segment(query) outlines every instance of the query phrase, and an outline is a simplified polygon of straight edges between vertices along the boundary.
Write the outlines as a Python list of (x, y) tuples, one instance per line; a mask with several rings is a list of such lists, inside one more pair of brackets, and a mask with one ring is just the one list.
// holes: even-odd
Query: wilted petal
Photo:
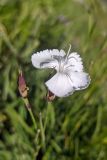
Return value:
[(68, 78), (68, 76), (62, 73), (56, 73), (52, 78), (45, 83), (49, 90), (54, 94), (59, 97), (64, 97), (69, 95), (67, 94), (72, 94), (74, 90), (71, 80)]
[(60, 60), (60, 58), (65, 56), (65, 52), (62, 50), (58, 51), (60, 50), (54, 49), (52, 50), (46, 50), (39, 52), (33, 54), (31, 58), (32, 63), (34, 67), (39, 68), (53, 68), (57, 69), (58, 67), (58, 57)]

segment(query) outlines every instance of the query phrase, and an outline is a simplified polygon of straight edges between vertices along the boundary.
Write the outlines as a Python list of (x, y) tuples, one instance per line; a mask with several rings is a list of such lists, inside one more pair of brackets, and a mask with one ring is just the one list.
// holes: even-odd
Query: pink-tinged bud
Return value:
[(55, 99), (55, 95), (50, 91), (48, 89), (47, 97), (47, 101), (51, 102), (52, 101)]
[(18, 87), (20, 94), (23, 98), (26, 98), (28, 95), (28, 90), (29, 90), (27, 86), (26, 85), (26, 84), (22, 71), (19, 71), (18, 82)]

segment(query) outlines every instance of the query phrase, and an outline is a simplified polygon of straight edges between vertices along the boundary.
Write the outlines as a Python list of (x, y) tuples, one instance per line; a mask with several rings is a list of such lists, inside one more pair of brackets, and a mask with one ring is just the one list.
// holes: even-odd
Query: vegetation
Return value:
[[(94, 0), (0, 0), (0, 138), (0, 160), (79, 160), (107, 160), (107, 95), (106, 91), (107, 85), (107, 21), (107, 5), (106, 1)], [(68, 50), (70, 43), (72, 46), (72, 51), (76, 51), (80, 53), (85, 65), (85, 70), (91, 75), (91, 84), (86, 90), (75, 92), (72, 96), (65, 98), (57, 98), (51, 103), (47, 103), (46, 98), (46, 89), (44, 83), (50, 74), (50, 69), (47, 73), (45, 70), (36, 70), (31, 63), (31, 57), (32, 53), (45, 49), (54, 48)], [(19, 94), (17, 82), (19, 68), (22, 68), (29, 90), (29, 99), (36, 122), (37, 128), (34, 128), (31, 117), (22, 100)]]

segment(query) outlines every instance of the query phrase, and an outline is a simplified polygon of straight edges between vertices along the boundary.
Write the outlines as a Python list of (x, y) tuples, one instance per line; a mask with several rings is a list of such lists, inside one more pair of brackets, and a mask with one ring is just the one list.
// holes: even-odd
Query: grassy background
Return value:
[[(98, 0), (38, 0), (0, 0), (0, 138), (0, 160), (70, 160), (107, 160), (107, 6), (106, 1)], [(77, 51), (81, 54), (87, 72), (89, 72), (92, 80), (90, 85), (86, 90), (77, 92), (70, 97), (57, 99), (53, 102), (47, 105), (45, 98), (46, 93), (46, 89), (43, 82), (48, 78), (50, 71), (46, 72), (45, 70), (36, 70), (31, 64), (31, 56), (33, 52), (48, 48), (55, 48), (68, 50), (69, 44), (72, 44), (72, 50)], [(25, 107), (23, 102), (18, 93), (17, 84), (18, 70), (20, 66), (24, 73), (28, 85), (30, 89), (29, 94), (30, 103), (32, 104), (32, 110), (35, 116), (38, 128), (41, 128), (45, 130), (45, 136), (43, 136), (43, 131), (35, 131), (29, 114)], [(39, 115), (41, 111), (42, 117)]]

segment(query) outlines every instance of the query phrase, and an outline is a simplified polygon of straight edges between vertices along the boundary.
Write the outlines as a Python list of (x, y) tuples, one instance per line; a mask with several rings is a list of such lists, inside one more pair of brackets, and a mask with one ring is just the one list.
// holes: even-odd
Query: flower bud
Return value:
[(47, 101), (51, 102), (52, 101), (55, 99), (55, 95), (49, 90), (48, 89), (47, 97)]
[(24, 98), (26, 98), (28, 95), (28, 91), (29, 89), (26, 84), (22, 71), (19, 71), (18, 82), (18, 87), (20, 95)]

